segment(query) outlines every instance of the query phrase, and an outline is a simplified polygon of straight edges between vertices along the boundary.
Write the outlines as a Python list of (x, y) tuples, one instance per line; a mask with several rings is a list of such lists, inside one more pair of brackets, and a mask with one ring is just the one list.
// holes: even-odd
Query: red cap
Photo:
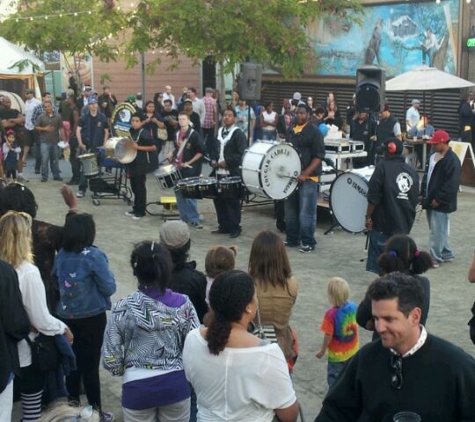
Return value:
[(429, 140), (425, 143), (430, 144), (436, 144), (445, 143), (450, 141), (450, 137), (448, 133), (442, 130), (438, 130), (434, 132), (434, 133), (431, 140)]

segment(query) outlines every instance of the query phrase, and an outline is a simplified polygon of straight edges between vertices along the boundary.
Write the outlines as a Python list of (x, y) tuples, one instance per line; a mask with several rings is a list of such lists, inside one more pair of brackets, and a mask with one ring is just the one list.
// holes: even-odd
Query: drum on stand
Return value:
[(162, 188), (166, 190), (174, 187), (176, 183), (180, 178), (180, 173), (174, 165), (171, 164), (167, 165), (160, 166), (154, 174)]
[(177, 190), (179, 190), (183, 198), (192, 199), (203, 199), (202, 191), (201, 193), (200, 188), (200, 177), (188, 177), (190, 178), (185, 178), (178, 181), (175, 188)]
[(86, 153), (88, 154), (84, 154), (77, 156), (80, 161), (82, 165), (83, 173), (85, 177), (91, 177), (95, 176), (99, 174), (99, 168), (97, 160), (97, 156), (93, 153)]
[(335, 221), (345, 230), (351, 233), (359, 233), (365, 230), (365, 217), (368, 203), (367, 198), (369, 181), (374, 171), (374, 167), (370, 166), (339, 174), (333, 182), (330, 189), (330, 208), (333, 214)]
[(294, 192), (298, 185), (296, 178), (301, 174), (301, 163), (299, 155), (293, 146), (288, 143), (281, 143), (273, 141), (258, 141), (245, 151), (242, 164), (242, 177), (245, 187), (252, 193), (258, 196), (263, 196), (275, 200), (281, 200), (286, 198)]

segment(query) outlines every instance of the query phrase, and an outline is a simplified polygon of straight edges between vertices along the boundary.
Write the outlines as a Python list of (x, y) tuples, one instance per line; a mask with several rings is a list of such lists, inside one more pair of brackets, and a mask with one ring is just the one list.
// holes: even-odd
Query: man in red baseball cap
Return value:
[(436, 130), (431, 140), (426, 143), (432, 146), (432, 152), (427, 163), (421, 187), (421, 193), (422, 197), (421, 202), (423, 207), (426, 211), (430, 232), (429, 244), (434, 268), (438, 268), (442, 262), (450, 262), (454, 260), (455, 256), (448, 243), (449, 214), (457, 210), (457, 195), (460, 183), (461, 169), (461, 164), (459, 159), (449, 146), (450, 136), (446, 131), (440, 130)]

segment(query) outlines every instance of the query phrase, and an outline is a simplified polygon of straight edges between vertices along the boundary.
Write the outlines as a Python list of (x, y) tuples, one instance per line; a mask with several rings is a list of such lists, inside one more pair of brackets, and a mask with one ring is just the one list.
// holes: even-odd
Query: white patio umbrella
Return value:
[(422, 65), (391, 79), (386, 82), (386, 91), (426, 91), (448, 89), (461, 89), (475, 86), (475, 83), (466, 80), (439, 70), (435, 68)]

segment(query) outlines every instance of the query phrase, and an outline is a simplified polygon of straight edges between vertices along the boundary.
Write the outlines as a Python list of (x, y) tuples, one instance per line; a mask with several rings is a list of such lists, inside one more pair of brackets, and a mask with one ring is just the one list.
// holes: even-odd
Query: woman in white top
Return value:
[(272, 102), (270, 102), (265, 105), (265, 109), (261, 113), (261, 117), (260, 121), (262, 136), (262, 140), (277, 140), (277, 132), (278, 114), (274, 110), (274, 106)]
[[(32, 341), (39, 332), (51, 336), (65, 333), (71, 344), (73, 337), (68, 327), (50, 314), (47, 306), (45, 289), (38, 268), (33, 265), (31, 224), (32, 220), (30, 215), (22, 212), (9, 211), (0, 218), (0, 259), (10, 263), (17, 271), (23, 303), (32, 327), (29, 336)], [(41, 402), (44, 379), (43, 373), (35, 371), (32, 365), (31, 349), (25, 339), (18, 343), (18, 349), (21, 374), (19, 381), (23, 411), (22, 421), (37, 421), (41, 416)]]
[(258, 304), (253, 279), (246, 273), (234, 270), (218, 275), (211, 288), (209, 300), (212, 311), (212, 320), (208, 328), (199, 328), (191, 331), (186, 339), (183, 354), (183, 362), (186, 376), (193, 386), (197, 396), (198, 412), (198, 422), (210, 421), (271, 422), (276, 415), (281, 422), (294, 422), (298, 415), (298, 405), (284, 356), (278, 345), (263, 341), (248, 332), (248, 325), (255, 317)]

